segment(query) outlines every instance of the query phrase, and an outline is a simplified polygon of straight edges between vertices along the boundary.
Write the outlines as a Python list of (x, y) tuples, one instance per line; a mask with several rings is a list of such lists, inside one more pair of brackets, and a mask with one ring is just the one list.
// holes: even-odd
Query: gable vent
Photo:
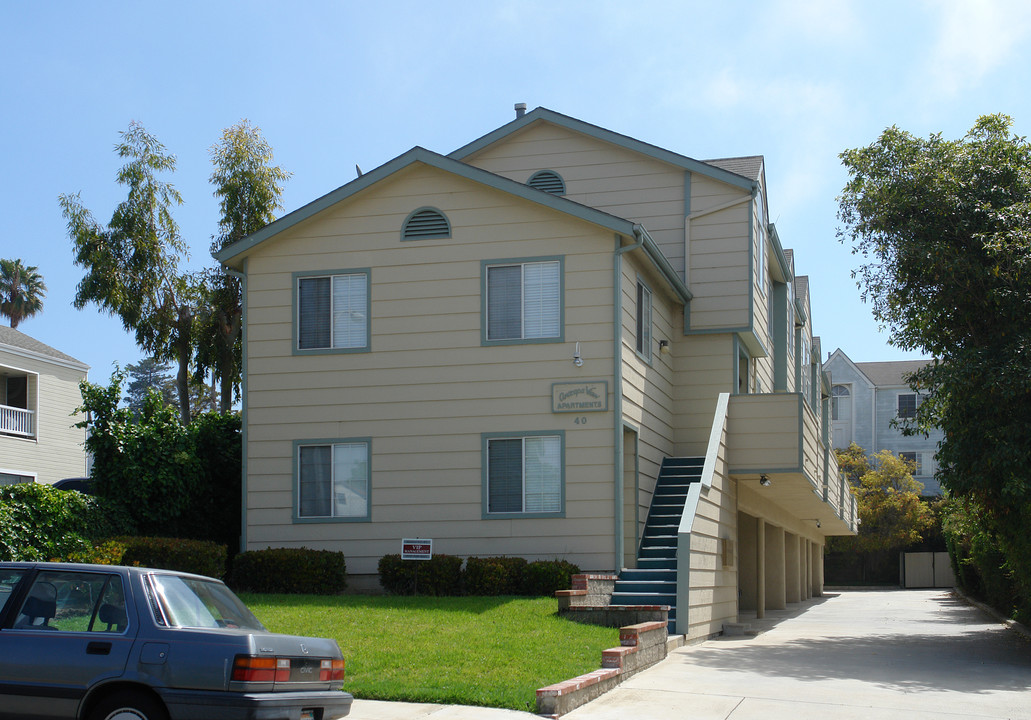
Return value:
[(551, 170), (543, 170), (537, 172), (531, 176), (527, 183), (530, 186), (536, 189), (556, 195), (564, 195), (566, 191), (565, 184), (561, 176)]
[(404, 223), (402, 231), (402, 240), (411, 240), (445, 238), (451, 237), (451, 228), (447, 217), (440, 211), (434, 208), (420, 208), (410, 214)]

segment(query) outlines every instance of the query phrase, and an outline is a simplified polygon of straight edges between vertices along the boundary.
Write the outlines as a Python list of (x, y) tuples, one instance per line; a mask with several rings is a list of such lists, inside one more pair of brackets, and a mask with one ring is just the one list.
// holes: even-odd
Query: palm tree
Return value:
[(43, 305), (42, 301), (46, 294), (46, 287), (35, 266), (25, 267), (20, 259), (10, 260), (0, 258), (0, 315), (10, 318), (10, 328), (16, 328), (21, 321), (40, 312)]

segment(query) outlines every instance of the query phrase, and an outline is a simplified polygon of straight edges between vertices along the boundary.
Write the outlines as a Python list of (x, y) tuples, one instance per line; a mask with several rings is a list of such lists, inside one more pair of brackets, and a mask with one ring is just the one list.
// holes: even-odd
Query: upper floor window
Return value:
[(361, 270), (322, 275), (308, 274), (297, 276), (296, 294), (297, 317), (296, 350), (303, 351), (331, 350), (336, 351), (360, 351), (369, 349), (369, 271)]
[(297, 443), (297, 469), (296, 512), (298, 519), (368, 519), (370, 515), (370, 505), (369, 440), (351, 440), (328, 443)]
[(851, 416), (850, 391), (848, 387), (844, 385), (834, 385), (832, 389), (831, 410), (832, 420), (836, 421), (841, 420), (848, 420)]
[(557, 514), (563, 511), (563, 437), (559, 434), (517, 434), (512, 435), (498, 434), (485, 435), (485, 507), (487, 515), (538, 514)]
[(913, 393), (899, 393), (897, 401), (897, 416), (901, 419), (908, 419), (915, 418), (920, 401), (919, 396)]
[(913, 464), (914, 468), (912, 475), (915, 477), (924, 475), (923, 462), (923, 453), (915, 452), (900, 452), (899, 454), (901, 458)]
[(522, 261), (500, 262), (485, 261), (483, 266), (485, 331), (485, 342), (553, 342), (562, 338), (562, 299), (563, 291), (561, 259), (535, 259)]
[(651, 360), (652, 293), (652, 291), (640, 281), (637, 282), (636, 335), (636, 352), (647, 361)]
[(426, 207), (412, 212), (405, 220), (402, 230), (402, 240), (415, 240), (447, 238), (451, 238), (451, 227), (448, 219), (439, 209)]
[(566, 187), (564, 181), (560, 175), (554, 171), (550, 170), (542, 170), (533, 174), (526, 183), (536, 189), (557, 195), (564, 195), (566, 192)]

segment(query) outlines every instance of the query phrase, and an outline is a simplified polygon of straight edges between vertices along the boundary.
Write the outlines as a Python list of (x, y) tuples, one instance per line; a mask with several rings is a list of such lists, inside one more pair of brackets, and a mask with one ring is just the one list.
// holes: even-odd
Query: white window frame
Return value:
[(924, 470), (924, 453), (917, 451), (901, 451), (898, 455), (902, 458), (914, 462), (915, 466), (913, 473), (913, 478), (922, 477), (926, 477)]
[[(371, 520), (372, 500), (371, 476), (372, 450), (371, 438), (345, 438), (337, 439), (298, 440), (294, 442), (293, 458), (294, 466), (294, 522), (366, 522)], [(301, 457), (307, 449), (329, 449), (329, 481), (328, 514), (316, 514), (306, 509), (310, 499), (306, 497), (307, 484), (312, 481), (304, 477), (305, 467)], [(364, 465), (363, 487), (355, 487), (352, 478), (342, 476), (346, 469), (339, 461), (345, 459), (344, 453), (362, 448), (362, 456), (357, 463), (352, 461), (351, 466)], [(355, 512), (346, 512), (353, 507)]]
[[(294, 327), (293, 354), (308, 354), (366, 352), (370, 350), (371, 336), (371, 270), (366, 268), (324, 272), (306, 272), (294, 273), (293, 285), (294, 301)], [(326, 278), (330, 281), (329, 308), (329, 343), (325, 345), (314, 345), (302, 348), (302, 283)], [(352, 282), (359, 278), (363, 280), (364, 297), (353, 296), (349, 299), (355, 302), (353, 306), (345, 308), (338, 307), (336, 303), (336, 283), (341, 282)], [(347, 314), (352, 328), (365, 325), (357, 339), (343, 335), (338, 336), (338, 316)]]
[[(482, 260), (481, 274), (482, 292), (482, 318), (481, 345), (496, 345), (562, 342), (564, 337), (564, 257), (539, 257), (504, 260)], [(492, 336), (491, 327), (494, 307), (491, 302), (491, 274), (493, 270), (516, 267), (520, 268), (519, 309), (520, 329), (518, 335)], [(540, 286), (542, 291), (535, 299), (539, 305), (539, 310), (535, 315), (532, 311), (534, 305), (527, 299), (534, 296), (528, 293), (528, 269), (555, 273), (555, 285)], [(544, 290), (555, 296), (553, 305), (546, 301)], [(529, 320), (534, 317), (541, 327), (538, 331)]]
[[(485, 519), (507, 518), (564, 517), (565, 489), (565, 437), (563, 431), (542, 431), (537, 432), (503, 433), (486, 433), (482, 434), (483, 492), (483, 515)], [(521, 504), (520, 509), (498, 509), (492, 506), (492, 485), (491, 448), (493, 443), (518, 441), (520, 448), (520, 486)], [(531, 454), (536, 450), (553, 454), (546, 459), (554, 464), (554, 475), (534, 477), (532, 472), (535, 468), (543, 472), (549, 469), (545, 463), (536, 464), (531, 462)], [(534, 493), (533, 486), (535, 482), (555, 484), (543, 486)], [(539, 502), (534, 502), (533, 495), (541, 496)]]

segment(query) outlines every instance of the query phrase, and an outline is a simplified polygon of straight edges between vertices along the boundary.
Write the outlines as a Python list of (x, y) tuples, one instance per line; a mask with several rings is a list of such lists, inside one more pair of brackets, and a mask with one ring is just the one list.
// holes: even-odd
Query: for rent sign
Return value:
[(430, 560), (432, 557), (432, 539), (414, 539), (411, 538), (402, 540), (402, 550), (401, 552), (402, 560)]

